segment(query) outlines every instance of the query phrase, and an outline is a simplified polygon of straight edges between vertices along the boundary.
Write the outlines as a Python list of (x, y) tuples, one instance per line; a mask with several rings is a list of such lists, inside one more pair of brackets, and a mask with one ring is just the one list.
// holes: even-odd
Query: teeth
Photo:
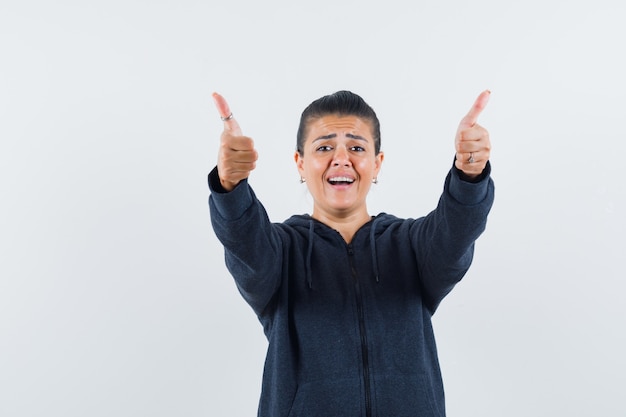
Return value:
[(346, 182), (350, 183), (354, 182), (354, 179), (346, 177), (332, 177), (328, 179), (331, 182)]

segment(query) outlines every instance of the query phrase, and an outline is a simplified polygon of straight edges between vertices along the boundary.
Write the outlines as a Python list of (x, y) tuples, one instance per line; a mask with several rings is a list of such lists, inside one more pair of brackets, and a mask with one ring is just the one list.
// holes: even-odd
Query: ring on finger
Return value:
[(233, 114), (232, 112), (226, 117), (224, 117), (220, 116), (221, 120), (224, 121), (224, 122), (229, 120), (233, 118)]
[(470, 164), (475, 162), (474, 155), (473, 151), (472, 153), (471, 151), (470, 156), (468, 160), (468, 164), (469, 162)]

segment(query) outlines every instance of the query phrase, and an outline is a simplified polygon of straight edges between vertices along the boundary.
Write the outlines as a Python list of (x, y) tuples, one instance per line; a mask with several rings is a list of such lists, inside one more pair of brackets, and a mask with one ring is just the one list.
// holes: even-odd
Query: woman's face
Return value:
[(342, 218), (355, 215), (368, 216), (366, 206), (366, 197), (373, 181), (378, 175), (383, 159), (383, 153), (375, 154), (375, 146), (370, 122), (354, 116), (327, 115), (308, 123), (307, 134), (303, 148), (303, 156), (296, 152), (295, 159), (300, 175), (305, 181), (314, 200), (313, 217), (320, 219), (325, 218)]

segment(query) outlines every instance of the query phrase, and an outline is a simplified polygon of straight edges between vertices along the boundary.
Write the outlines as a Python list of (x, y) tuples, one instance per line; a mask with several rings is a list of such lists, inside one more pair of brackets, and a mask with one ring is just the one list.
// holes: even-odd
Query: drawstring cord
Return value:
[[(305, 265), (305, 275), (309, 288), (312, 289), (312, 258), (314, 239), (315, 239), (314, 232), (314, 220), (311, 219), (309, 223), (308, 238), (308, 244)], [(372, 224), (369, 235), (371, 251), (371, 257), (373, 268), (373, 273), (378, 284), (379, 280), (379, 271), (375, 236), (376, 224), (380, 218), (375, 218)]]
[(312, 265), (311, 262), (313, 249), (314, 235), (314, 221), (310, 220), (309, 226), (308, 239), (308, 246), (306, 258), (306, 266), (305, 264), (306, 269), (305, 273), (309, 288), (312, 289), (312, 284), (311, 269)]
[(376, 242), (375, 239), (376, 224), (379, 218), (375, 218), (372, 224), (370, 231), (370, 237), (371, 255), (372, 259), (373, 271), (377, 284), (379, 281), (379, 272), (377, 258)]

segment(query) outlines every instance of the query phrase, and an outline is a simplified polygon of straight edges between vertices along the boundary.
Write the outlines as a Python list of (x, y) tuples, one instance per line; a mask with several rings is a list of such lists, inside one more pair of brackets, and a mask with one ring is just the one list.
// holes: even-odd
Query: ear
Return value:
[(375, 158), (375, 171), (376, 177), (380, 171), (384, 158), (384, 154), (381, 150)]
[(294, 159), (296, 163), (297, 168), (301, 177), (304, 177), (304, 159), (297, 150), (294, 155)]

